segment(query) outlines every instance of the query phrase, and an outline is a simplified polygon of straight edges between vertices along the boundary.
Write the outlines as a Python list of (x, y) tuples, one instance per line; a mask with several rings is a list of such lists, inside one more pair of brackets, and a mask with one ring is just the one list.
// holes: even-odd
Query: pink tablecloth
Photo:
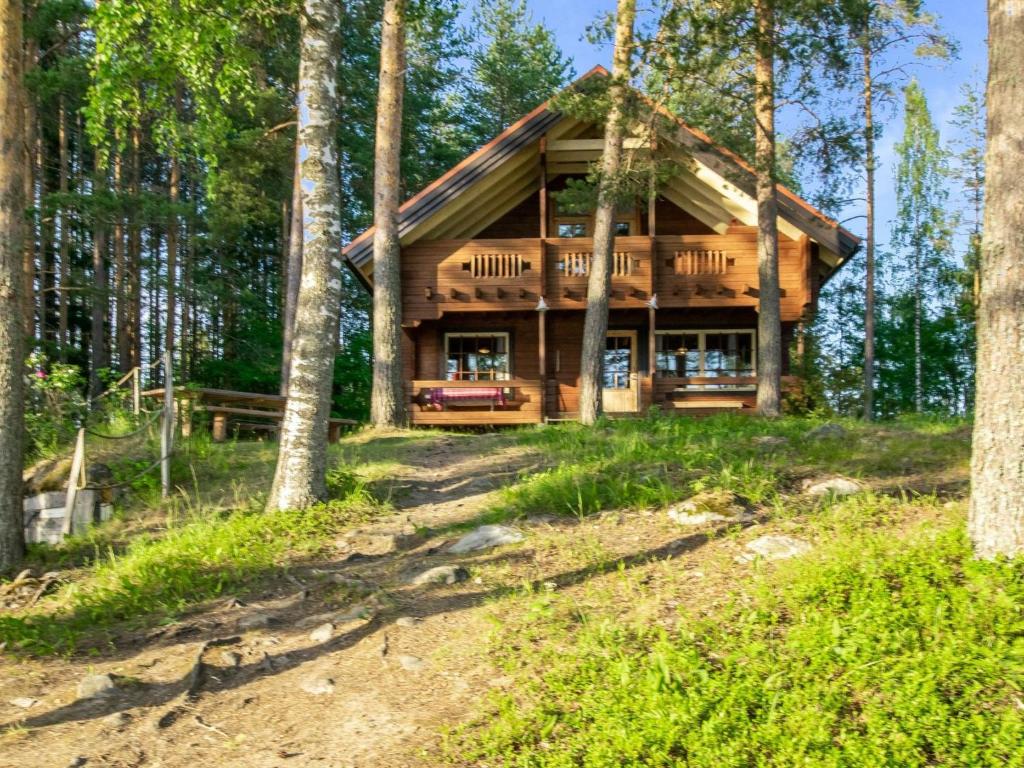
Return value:
[(441, 388), (433, 388), (429, 391), (428, 400), (431, 405), (442, 407), (447, 403), (457, 403), (461, 401), (474, 401), (485, 400), (490, 401), (495, 405), (502, 406), (506, 404), (504, 389), (500, 387), (443, 387)]

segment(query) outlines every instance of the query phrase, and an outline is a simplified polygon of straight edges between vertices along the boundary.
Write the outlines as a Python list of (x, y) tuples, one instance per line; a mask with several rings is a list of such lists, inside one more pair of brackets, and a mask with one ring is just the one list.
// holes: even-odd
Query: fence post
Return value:
[(141, 370), (139, 366), (133, 368), (132, 385), (133, 407), (133, 412), (137, 417), (141, 412)]
[(85, 428), (79, 428), (77, 435), (65, 501), (62, 536), (67, 537), (72, 533), (73, 515), (79, 483), (82, 479), (85, 448)]
[(161, 435), (161, 476), (162, 498), (169, 497), (171, 488), (170, 475), (170, 457), (172, 449), (174, 422), (174, 405), (172, 357), (169, 349), (164, 356), (164, 392), (163, 421)]

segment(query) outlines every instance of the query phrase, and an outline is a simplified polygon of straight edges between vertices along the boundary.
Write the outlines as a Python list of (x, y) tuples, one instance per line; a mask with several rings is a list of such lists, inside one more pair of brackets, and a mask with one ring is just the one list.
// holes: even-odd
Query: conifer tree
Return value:
[(23, 12), (21, 0), (0, 0), (0, 114), (4, 115), (0, 121), (0, 573), (17, 565), (22, 558), (24, 546), (22, 499), (23, 394), (24, 352), (23, 302), (30, 301), (24, 294), (22, 239), (25, 202), (23, 192), (24, 157), (23, 152), (23, 113), (25, 97), (21, 62)]
[(551, 30), (540, 23), (534, 23), (525, 0), (495, 0), (495, 2), (478, 4), (473, 13), (474, 36), (484, 38), (487, 42), (472, 52), (471, 82), (467, 89), (466, 104), (473, 144), (479, 145), (488, 141), (509, 125), (550, 97), (574, 77), (572, 61), (563, 55)]
[(978, 557), (1017, 556), (1024, 554), (1024, 386), (1024, 303), (1024, 208), (1021, 204), (1019, 175), (1024, 163), (1024, 79), (1024, 15), (1015, 0), (989, 0), (989, 70), (986, 97), (987, 113), (986, 188), (978, 327), (977, 404), (972, 443), (969, 533)]

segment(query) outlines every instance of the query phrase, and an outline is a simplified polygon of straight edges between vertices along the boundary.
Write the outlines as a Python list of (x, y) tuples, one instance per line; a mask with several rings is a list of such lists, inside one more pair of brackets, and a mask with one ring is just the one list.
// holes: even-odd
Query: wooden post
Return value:
[(85, 443), (85, 428), (79, 428), (77, 435), (67, 489), (64, 510), (64, 517), (62, 531), (64, 538), (72, 534), (73, 513), (79, 485), (84, 479)]
[(540, 222), (540, 238), (543, 240), (548, 237), (548, 201), (546, 167), (546, 136), (540, 138), (539, 144), (540, 168), (539, 200)]
[(137, 417), (141, 412), (141, 367), (135, 366), (132, 372), (132, 386), (133, 408), (133, 412)]
[(224, 442), (227, 437), (227, 415), (223, 413), (214, 413), (212, 419), (212, 438), (214, 442)]
[(547, 391), (546, 358), (546, 310), (538, 310), (538, 356), (539, 374), (541, 390), (540, 399), (540, 413), (541, 423), (545, 420), (547, 413), (546, 403)]
[(171, 490), (170, 469), (170, 458), (173, 441), (174, 417), (174, 404), (172, 358), (171, 351), (167, 350), (164, 355), (164, 368), (165, 372), (164, 391), (163, 420), (161, 436), (161, 485), (163, 498), (168, 498)]

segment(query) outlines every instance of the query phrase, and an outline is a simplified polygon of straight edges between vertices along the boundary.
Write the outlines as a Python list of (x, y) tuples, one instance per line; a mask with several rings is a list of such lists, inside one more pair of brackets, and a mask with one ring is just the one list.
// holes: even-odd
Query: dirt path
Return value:
[[(438, 725), (461, 721), (495, 675), (478, 651), (488, 630), (486, 594), (473, 581), (452, 585), (411, 586), (409, 576), (453, 561), (478, 563), (514, 556), (513, 552), (461, 559), (446, 556), (442, 548), (450, 539), (422, 532), (473, 519), (486, 505), (493, 493), (531, 463), (531, 457), (494, 434), (418, 441), (387, 480), (397, 514), (339, 539), (337, 559), (307, 564), (250, 605), (227, 600), (164, 630), (122, 639), (111, 654), (91, 659), (4, 662), (0, 672), (0, 713), (8, 731), (0, 745), (0, 766), (281, 766), (285, 765), (398, 766), (423, 764), (422, 750), (436, 746)], [(76, 684), (90, 674), (111, 674), (118, 690), (97, 699), (76, 701)], [(28, 710), (8, 702), (16, 699), (36, 699)], [(319, 626), (323, 634), (315, 640), (309, 635)]]
[[(735, 555), (756, 530), (721, 538), (711, 526), (683, 530), (661, 513), (609, 513), (579, 522), (541, 517), (516, 524), (526, 537), (522, 543), (458, 556), (447, 551), (458, 535), (450, 526), (470, 522), (498, 499), (499, 488), (540, 465), (538, 458), (502, 435), (436, 436), (388, 446), (366, 445), (386, 467), (374, 481), (398, 509), (392, 517), (338, 538), (337, 556), (306, 563), (246, 604), (224, 599), (172, 626), (120, 639), (113, 650), (99, 657), (1, 663), (0, 689), (0, 768), (91, 766), (194, 768), (201, 766), (383, 768), (435, 765), (440, 733), (474, 715), (489, 691), (505, 682), (487, 653), (494, 625), (520, 606), (509, 598), (531, 583), (534, 590), (567, 592), (583, 606), (587, 600), (605, 601), (630, 578), (656, 599), (646, 601), (643, 620), (673, 625), (681, 601), (711, 606), (738, 579)], [(110, 674), (117, 687), (110, 695), (76, 702), (76, 687), (88, 674)], [(466, 569), (459, 583), (412, 584), (411, 577), (443, 565)], [(791, 522), (753, 526), (784, 533)], [(17, 698), (37, 700), (28, 710), (7, 702)], [(630, 611), (635, 601), (625, 596), (622, 611)]]

